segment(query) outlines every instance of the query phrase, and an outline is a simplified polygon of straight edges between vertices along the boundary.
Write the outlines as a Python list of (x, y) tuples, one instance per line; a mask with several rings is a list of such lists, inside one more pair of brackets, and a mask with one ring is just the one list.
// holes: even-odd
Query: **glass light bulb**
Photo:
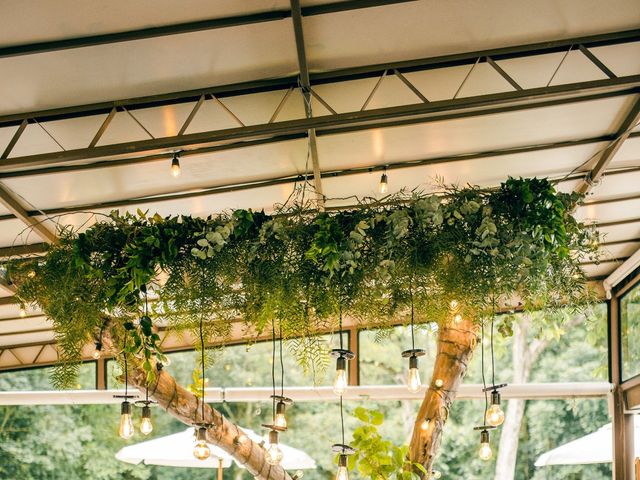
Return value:
[(487, 461), (491, 459), (492, 457), (492, 451), (491, 447), (489, 443), (481, 443), (479, 451), (479, 457), (483, 460)]
[(434, 470), (432, 473), (431, 477), (434, 479), (440, 479), (441, 477), (441, 473), (440, 471)]
[(273, 443), (268, 446), (266, 453), (265, 460), (271, 465), (279, 465), (283, 457), (282, 451), (280, 449), (277, 443)]
[(22, 318), (26, 317), (27, 314), (25, 308), (23, 307), (21, 307), (19, 312), (19, 316)]
[(408, 373), (407, 384), (408, 390), (413, 393), (418, 392), (421, 387), (421, 382), (418, 368), (410, 368)]
[(505, 415), (504, 412), (499, 404), (492, 404), (490, 408), (487, 410), (485, 419), (487, 425), (495, 426), (499, 426), (503, 424), (505, 419)]
[(459, 307), (459, 303), (456, 299), (450, 301), (450, 308), (451, 310), (455, 310)]
[(383, 176), (380, 181), (379, 186), (379, 191), (382, 195), (383, 194), (387, 193), (388, 189), (388, 182), (385, 174)]
[(176, 156), (172, 162), (171, 167), (171, 173), (174, 178), (180, 176), (181, 173), (181, 169), (179, 161)]
[(194, 457), (199, 460), (205, 460), (210, 457), (211, 452), (206, 442), (202, 440), (198, 440), (194, 448), (193, 453)]
[(287, 427), (287, 421), (286, 417), (284, 413), (277, 413), (274, 420), (274, 426), (284, 429), (288, 428)]
[(442, 388), (444, 384), (444, 381), (441, 379), (436, 379), (434, 383), (436, 388)]
[(428, 419), (426, 419), (422, 421), (420, 426), (421, 430), (425, 431), (429, 428), (430, 422), (430, 420)]
[(149, 435), (153, 430), (153, 425), (150, 418), (146, 417), (143, 417), (140, 424), (140, 431), (145, 435)]
[(346, 466), (339, 466), (336, 475), (335, 480), (349, 480), (349, 475), (348, 470)]
[(460, 323), (462, 320), (463, 319), (461, 314), (456, 314), (454, 317), (454, 322), (456, 323)]
[(96, 360), (100, 359), (101, 357), (101, 351), (97, 349), (95, 349), (92, 355), (92, 357)]
[(348, 383), (347, 380), (347, 374), (345, 369), (337, 369), (336, 372), (333, 385), (333, 390), (336, 395), (342, 395), (345, 391)]
[(130, 439), (134, 434), (134, 427), (131, 415), (130, 413), (123, 413), (120, 418), (119, 431), (119, 436), (124, 439)]

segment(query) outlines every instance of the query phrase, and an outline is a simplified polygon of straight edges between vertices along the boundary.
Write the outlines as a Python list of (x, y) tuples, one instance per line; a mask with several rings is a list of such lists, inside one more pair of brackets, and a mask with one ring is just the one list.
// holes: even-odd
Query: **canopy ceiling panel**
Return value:
[(602, 262), (598, 264), (589, 264), (583, 266), (583, 270), (587, 278), (598, 278), (600, 279), (605, 278), (617, 268), (623, 262)]
[[(301, 139), (197, 155), (188, 155), (181, 158), (181, 175), (176, 178), (171, 175), (171, 159), (146, 162), (141, 164), (62, 173), (50, 173), (43, 175), (8, 178), (3, 182), (16, 193), (25, 196), (38, 210), (82, 205), (213, 187), (222, 185), (246, 183), (267, 178), (290, 176), (303, 173), (307, 156), (307, 141)], [(224, 195), (217, 195), (215, 202), (220, 204), (222, 209), (229, 208), (242, 198), (243, 206), (257, 208), (270, 207), (269, 201), (282, 203), (289, 194), (291, 187), (285, 187), (286, 197), (281, 196), (279, 187), (265, 195), (258, 193), (238, 193), (224, 199)], [(198, 210), (199, 214), (207, 215), (221, 209), (212, 206), (212, 211)], [(189, 210), (181, 209), (179, 213), (188, 214)], [(195, 200), (192, 208), (201, 201)], [(190, 208), (189, 203), (182, 206)]]
[(634, 215), (627, 218), (631, 222), (617, 223), (613, 225), (607, 225), (608, 222), (604, 222), (604, 225), (598, 225), (598, 230), (602, 235), (606, 243), (621, 241), (626, 241), (633, 238), (640, 238), (640, 219), (636, 219), (638, 215)]
[(39, 242), (41, 241), (40, 237), (25, 226), (23, 222), (17, 219), (1, 220), (0, 223), (0, 246), (7, 246), (20, 245)]
[[(611, 2), (602, 2), (598, 0), (568, 0), (562, 1), (546, 0), (534, 2), (523, 0), (508, 2), (497, 0), (482, 2), (467, 0), (444, 2), (429, 0), (305, 18), (304, 25), (308, 57), (311, 70), (320, 70), (386, 62), (500, 47), (634, 28), (640, 23), (640, 11), (635, 0), (619, 0)], [(392, 24), (399, 28), (388, 28)]]
[(296, 51), (291, 20), (278, 21), (141, 40), (33, 55), (0, 59), (0, 90), (11, 93), (0, 98), (0, 113), (4, 114), (88, 103), (231, 83), (287, 75), (297, 71)]
[[(631, 102), (627, 98), (621, 97), (499, 114), (397, 127), (318, 137), (318, 146), (323, 168), (330, 169), (370, 165), (374, 163), (383, 164), (396, 161), (418, 159), (507, 148), (525, 145), (532, 145), (600, 136), (615, 131), (620, 113)], [(586, 161), (588, 156), (574, 159), (579, 163)]]
[(610, 165), (611, 168), (624, 167), (640, 167), (640, 136), (636, 136), (628, 139), (624, 142), (614, 157)]
[(273, 211), (274, 205), (286, 203), (296, 187), (294, 183), (251, 189), (249, 193), (243, 190), (212, 195), (205, 195), (173, 200), (161, 201), (150, 199), (145, 202), (119, 208), (100, 208), (91, 210), (91, 213), (84, 212), (59, 215), (59, 222), (76, 228), (90, 226), (92, 221), (92, 213), (100, 215), (108, 215), (113, 209), (122, 212), (140, 210), (147, 211), (151, 214), (157, 213), (163, 216), (180, 215), (191, 215), (205, 217), (209, 215), (241, 208), (250, 208), (257, 210)]
[(112, 0), (108, 2), (97, 2), (70, 0), (31, 0), (27, 2), (20, 0), (4, 0), (0, 6), (0, 45), (12, 45), (73, 37), (86, 36), (200, 20), (204, 18), (216, 18), (289, 8), (289, 2), (285, 0), (217, 0), (213, 3), (209, 0), (160, 0), (148, 1)]

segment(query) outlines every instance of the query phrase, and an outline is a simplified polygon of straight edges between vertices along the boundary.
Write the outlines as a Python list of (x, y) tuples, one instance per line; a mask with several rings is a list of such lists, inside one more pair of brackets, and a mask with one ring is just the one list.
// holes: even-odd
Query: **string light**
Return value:
[[(205, 422), (205, 371), (206, 367), (205, 360), (205, 350), (203, 324), (203, 315), (199, 315), (199, 332), (201, 359), (201, 367), (202, 375), (200, 387), (201, 387), (201, 423), (193, 425), (197, 428), (196, 439), (196, 443), (194, 447), (193, 454), (196, 459), (204, 461), (211, 455), (210, 449), (206, 442), (207, 428), (214, 426)], [(202, 268), (201, 288), (204, 288), (205, 272), (204, 268)], [(174, 159), (175, 161), (177, 157), (177, 153)], [(200, 293), (204, 296), (204, 292)]]
[(388, 177), (386, 171), (387, 171), (387, 167), (385, 166), (382, 173), (379, 184), (379, 193), (383, 194), (387, 193), (388, 189)]
[(342, 396), (340, 396), (340, 408), (341, 430), (342, 443), (332, 445), (332, 450), (338, 454), (338, 468), (336, 473), (335, 480), (349, 480), (348, 461), (348, 456), (354, 454), (355, 450), (350, 446), (345, 443), (344, 423), (343, 400)]
[(96, 342), (95, 343), (95, 347), (92, 357), (96, 360), (100, 359), (102, 355), (102, 343), (98, 341)]
[(134, 434), (134, 429), (131, 412), (131, 404), (128, 400), (135, 397), (128, 394), (128, 367), (126, 347), (127, 339), (126, 332), (125, 334), (123, 352), (124, 373), (125, 379), (124, 378), (125, 394), (123, 395), (114, 395), (114, 398), (123, 398), (123, 402), (121, 404), (121, 412), (118, 432), (119, 436), (125, 440), (131, 438)]
[(205, 460), (210, 457), (211, 452), (209, 447), (206, 441), (207, 430), (205, 426), (201, 426), (197, 428), (196, 439), (196, 443), (193, 452), (194, 457), (199, 460)]
[(333, 385), (333, 390), (336, 395), (341, 396), (346, 390), (348, 383), (347, 373), (346, 369), (347, 361), (353, 359), (356, 355), (351, 351), (343, 347), (342, 324), (342, 310), (340, 306), (339, 319), (339, 340), (340, 348), (331, 350), (330, 353), (331, 357), (336, 358), (336, 372)]
[(444, 381), (441, 379), (436, 379), (434, 383), (435, 387), (438, 389), (442, 388), (444, 384)]
[(412, 348), (402, 352), (402, 358), (409, 358), (409, 368), (407, 378), (407, 387), (410, 392), (415, 393), (419, 391), (421, 387), (421, 383), (418, 366), (418, 357), (426, 355), (424, 349), (416, 349), (415, 346), (414, 306), (413, 299), (413, 293), (410, 289), (411, 305), (410, 325)]
[(479, 456), (481, 460), (487, 461), (492, 458), (493, 454), (490, 444), (490, 437), (488, 429), (483, 429), (480, 433), (480, 447), (478, 451)]
[(428, 429), (430, 425), (430, 419), (427, 418), (422, 421), (420, 425), (421, 430), (425, 431), (428, 430)]
[(26, 310), (24, 306), (21, 306), (20, 308), (19, 315), (21, 318), (25, 318), (27, 314)]
[(179, 158), (179, 153), (175, 152), (171, 164), (171, 173), (174, 178), (177, 178), (181, 173), (181, 168)]

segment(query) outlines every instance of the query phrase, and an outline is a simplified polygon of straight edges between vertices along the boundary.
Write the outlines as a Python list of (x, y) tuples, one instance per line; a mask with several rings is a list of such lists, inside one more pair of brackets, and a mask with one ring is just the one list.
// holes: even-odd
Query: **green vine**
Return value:
[[(369, 326), (384, 326), (403, 316), (413, 301), (417, 321), (451, 322), (448, 304), (455, 298), (465, 316), (478, 319), (492, 311), (491, 298), (497, 298), (506, 305), (516, 295), (527, 309), (583, 302), (587, 291), (579, 262), (596, 254), (595, 230), (577, 222), (571, 214), (582, 197), (558, 192), (546, 179), (510, 179), (495, 189), (448, 187), (439, 195), (399, 194), (386, 203), (367, 203), (344, 211), (313, 213), (297, 207), (271, 214), (243, 210), (208, 218), (115, 213), (80, 233), (69, 230), (60, 231), (60, 240), (40, 259), (18, 259), (8, 266), (22, 302), (37, 304), (53, 321), (63, 360), (55, 381), (62, 386), (72, 382), (83, 345), (100, 334), (106, 314), (133, 339), (130, 353), (143, 359), (149, 378), (153, 378), (152, 358), (162, 359), (156, 326), (161, 324), (180, 331), (195, 333), (202, 317), (206, 342), (223, 341), (231, 332), (232, 321), (240, 318), (258, 334), (274, 320), (281, 322), (284, 336), (302, 364), (310, 368), (323, 362), (324, 346), (313, 338), (316, 331), (335, 328), (339, 310)], [(144, 292), (156, 299), (147, 315), (139, 313)]]

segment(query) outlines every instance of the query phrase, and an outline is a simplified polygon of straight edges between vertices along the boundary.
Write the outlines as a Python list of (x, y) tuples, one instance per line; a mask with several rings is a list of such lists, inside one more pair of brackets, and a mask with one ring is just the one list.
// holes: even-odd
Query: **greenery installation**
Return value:
[[(183, 406), (198, 403), (155, 366), (163, 359), (155, 324), (161, 321), (176, 329), (197, 334), (201, 323), (207, 343), (223, 341), (230, 332), (232, 319), (242, 318), (257, 335), (276, 322), (302, 364), (311, 367), (326, 365), (326, 357), (314, 333), (333, 329), (344, 315), (370, 326), (383, 326), (406, 319), (411, 310), (417, 322), (437, 322), (439, 339), (434, 374), (415, 424), (430, 418), (430, 429), (415, 428), (408, 457), (430, 470), (453, 398), (475, 347), (480, 324), (504, 307), (549, 308), (567, 304), (579, 305), (588, 297), (580, 262), (596, 253), (595, 232), (572, 217), (580, 195), (559, 193), (546, 179), (509, 179), (496, 189), (445, 187), (440, 195), (401, 194), (384, 203), (369, 203), (338, 212), (313, 212), (296, 205), (272, 215), (244, 210), (205, 219), (183, 216), (163, 218), (143, 214), (112, 215), (81, 233), (64, 230), (44, 258), (15, 262), (10, 271), (24, 303), (36, 303), (54, 322), (62, 360), (54, 379), (60, 387), (72, 384), (82, 348), (91, 339), (105, 344), (112, 354), (130, 359), (129, 383), (143, 389), (149, 385), (157, 402), (186, 423), (202, 422), (216, 426), (208, 438), (247, 462), (251, 473), (260, 477), (283, 478), (287, 475), (277, 469), (262, 469), (264, 455), (248, 455), (254, 450), (238, 451), (237, 438), (227, 433), (236, 428), (210, 407), (201, 417)], [(151, 314), (140, 316), (148, 293), (159, 299)]]

